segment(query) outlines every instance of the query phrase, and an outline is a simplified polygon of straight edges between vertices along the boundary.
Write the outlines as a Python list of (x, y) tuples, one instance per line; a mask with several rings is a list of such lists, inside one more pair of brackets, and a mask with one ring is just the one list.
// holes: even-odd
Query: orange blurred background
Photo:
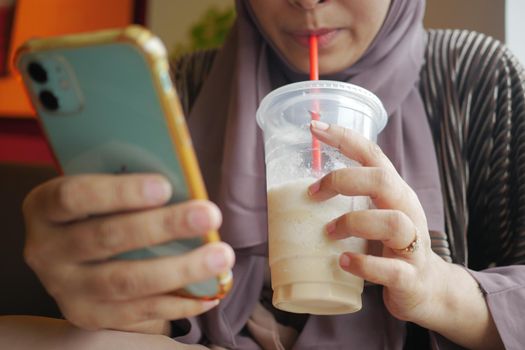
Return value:
[(0, 42), (0, 96), (0, 161), (29, 163), (52, 164), (52, 158), (34, 117), (34, 113), (26, 96), (19, 78), (16, 74), (12, 65), (13, 57), (17, 47), (30, 37), (48, 36), (126, 26), (131, 23), (138, 23), (143, 24), (145, 16), (145, 0), (15, 0), (0, 0), (0, 34), (2, 38)]

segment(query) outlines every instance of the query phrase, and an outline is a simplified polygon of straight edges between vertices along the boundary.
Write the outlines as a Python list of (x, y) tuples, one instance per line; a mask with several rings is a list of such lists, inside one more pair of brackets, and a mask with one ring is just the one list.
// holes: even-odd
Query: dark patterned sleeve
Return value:
[(482, 192), (485, 196), (472, 203), (468, 246), (470, 262), (469, 266), (478, 271), (470, 270), (471, 274), (477, 281), (484, 294), (493, 319), (506, 349), (523, 349), (525, 342), (525, 186), (525, 81), (522, 66), (506, 48), (501, 45), (502, 55), (496, 73), (497, 86), (491, 91), (487, 91), (487, 99), (492, 96), (497, 106), (491, 121), (492, 127), (490, 152), (484, 185), (480, 180), (479, 187), (484, 186)]
[(193, 105), (208, 74), (210, 70), (217, 51), (216, 49), (210, 49), (208, 50), (203, 50), (184, 55), (172, 61), (171, 66), (172, 77), (185, 115), (188, 116)]
[(477, 96), (473, 96), (473, 109), (475, 113), (470, 122), (470, 133), (468, 140), (470, 179), (468, 190), (469, 227), (468, 232), (468, 266), (475, 270), (480, 270), (488, 267), (525, 264), (525, 105), (524, 72), (522, 66), (506, 47), (494, 40), (493, 67), (487, 66), (493, 70), (493, 81), (484, 82), (484, 74), (479, 74)]
[[(435, 139), (444, 191), (448, 233), (451, 242), (454, 262), (466, 267), (479, 284), (506, 349), (522, 349), (525, 342), (525, 148), (525, 80), (522, 66), (505, 46), (492, 38), (476, 33), (464, 31), (431, 31), (429, 35), (429, 45), (428, 62), (422, 76), (422, 89)], [(431, 334), (434, 349), (457, 349), (458, 347), (438, 335)]]

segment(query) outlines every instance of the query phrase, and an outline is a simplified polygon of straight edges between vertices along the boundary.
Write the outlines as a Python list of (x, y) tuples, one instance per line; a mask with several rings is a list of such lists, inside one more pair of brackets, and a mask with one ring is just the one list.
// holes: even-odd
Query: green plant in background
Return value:
[(235, 18), (235, 11), (233, 6), (231, 6), (221, 9), (214, 6), (208, 9), (194, 25), (190, 28), (189, 39), (188, 43), (180, 43), (175, 45), (171, 53), (172, 58), (176, 58), (186, 53), (201, 49), (213, 48), (221, 46), (225, 39), (232, 25)]

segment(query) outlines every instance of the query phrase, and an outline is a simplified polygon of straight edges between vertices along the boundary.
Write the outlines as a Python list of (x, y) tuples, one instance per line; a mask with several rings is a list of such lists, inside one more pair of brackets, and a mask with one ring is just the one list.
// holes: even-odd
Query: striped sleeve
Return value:
[[(525, 309), (525, 229), (525, 93), (523, 68), (508, 49), (498, 41), (481, 34), (467, 31), (429, 31), (428, 41), (427, 62), (422, 73), (422, 93), (435, 138), (445, 201), (446, 225), (453, 261), (467, 267), (484, 292), (489, 309), (506, 349), (522, 349), (525, 342), (525, 319), (522, 314)], [(431, 332), (432, 348), (442, 350), (460, 348), (438, 335)]]
[(193, 105), (210, 70), (217, 52), (217, 49), (207, 49), (193, 52), (177, 58), (171, 62), (172, 77), (175, 85), (182, 108), (186, 116), (188, 116)]

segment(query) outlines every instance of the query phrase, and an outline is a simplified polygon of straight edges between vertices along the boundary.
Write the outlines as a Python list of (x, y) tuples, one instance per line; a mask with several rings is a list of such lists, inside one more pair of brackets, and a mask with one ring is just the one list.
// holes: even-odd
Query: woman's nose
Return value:
[(291, 4), (299, 8), (306, 10), (310, 10), (314, 9), (317, 5), (325, 2), (327, 0), (288, 0)]

